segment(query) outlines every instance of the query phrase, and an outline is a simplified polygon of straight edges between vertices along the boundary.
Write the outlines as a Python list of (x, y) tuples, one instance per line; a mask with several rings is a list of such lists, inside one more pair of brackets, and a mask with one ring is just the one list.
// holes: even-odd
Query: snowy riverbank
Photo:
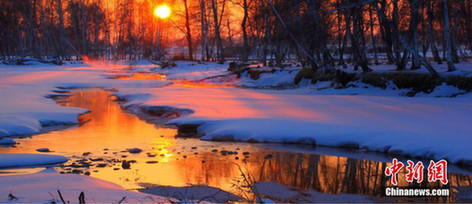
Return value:
[[(438, 91), (418, 97), (398, 96), (402, 90), (384, 90), (379, 88), (359, 86), (342, 89), (336, 89), (321, 82), (314, 85), (307, 85), (295, 89), (275, 90), (244, 89), (225, 86), (223, 82), (213, 84), (190, 81), (229, 74), (225, 69), (224, 65), (177, 62), (178, 66), (170, 69), (155, 69), (155, 65), (145, 62), (140, 62), (134, 67), (124, 64), (113, 65), (97, 64), (62, 66), (4, 66), (0, 67), (1, 77), (0, 92), (6, 99), (1, 102), (0, 127), (3, 136), (14, 134), (31, 134), (39, 131), (48, 124), (64, 124), (77, 123), (77, 115), (86, 111), (82, 109), (59, 107), (51, 100), (43, 97), (53, 93), (54, 87), (96, 87), (115, 88), (119, 91), (115, 95), (126, 100), (125, 107), (140, 114), (143, 107), (149, 110), (165, 106), (180, 109), (186, 109), (184, 116), (170, 122), (177, 125), (188, 124), (199, 124), (198, 132), (204, 140), (226, 140), (260, 142), (306, 143), (329, 146), (351, 147), (397, 154), (438, 159), (445, 158), (454, 163), (472, 163), (472, 152), (468, 147), (472, 145), (470, 138), (472, 130), (469, 124), (472, 119), (471, 94), (460, 95), (455, 98), (435, 98), (437, 92), (447, 93), (452, 89), (446, 85), (438, 87)], [(166, 73), (166, 78), (159, 80), (141, 80), (132, 78), (133, 73)], [(271, 82), (275, 74), (260, 77), (260, 80)], [(233, 78), (229, 84), (244, 83), (244, 78)], [(127, 80), (114, 79), (113, 76), (123, 75), (127, 73)], [(280, 79), (291, 78), (284, 75)]]

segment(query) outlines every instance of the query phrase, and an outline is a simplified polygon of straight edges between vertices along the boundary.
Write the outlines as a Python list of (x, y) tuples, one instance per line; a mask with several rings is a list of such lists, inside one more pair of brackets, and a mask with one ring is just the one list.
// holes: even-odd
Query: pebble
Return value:
[(39, 148), (37, 149), (36, 150), (36, 151), (41, 152), (49, 152), (51, 151), (47, 148)]
[(135, 154), (143, 152), (142, 151), (142, 149), (136, 148), (132, 148), (127, 151), (129, 152)]
[(131, 165), (131, 162), (125, 160), (123, 161), (122, 162), (122, 168), (125, 169), (130, 169)]

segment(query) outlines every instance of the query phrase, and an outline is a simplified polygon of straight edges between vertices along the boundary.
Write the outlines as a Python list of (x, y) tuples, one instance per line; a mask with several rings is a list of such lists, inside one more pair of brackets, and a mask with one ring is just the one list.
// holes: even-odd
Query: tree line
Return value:
[[(454, 64), (470, 56), (472, 48), (472, 1), (468, 0), (307, 0), (169, 0), (165, 1), (137, 0), (119, 0), (111, 1), (89, 0), (0, 0), (0, 22), (1, 32), (0, 51), (2, 58), (26, 57), (72, 59), (92, 58), (99, 59), (158, 59), (176, 47), (186, 53), (179, 58), (192, 60), (224, 62), (228, 58), (244, 62), (259, 61), (266, 65), (283, 67), (286, 61), (295, 59), (316, 70), (351, 64), (355, 68), (367, 72), (371, 70), (370, 65), (383, 63), (394, 64), (400, 70), (426, 68), (435, 76), (435, 71), (431, 63), (447, 63), (449, 71), (455, 70)], [(161, 4), (168, 4), (173, 11), (173, 17), (168, 20), (155, 18), (152, 9)]]

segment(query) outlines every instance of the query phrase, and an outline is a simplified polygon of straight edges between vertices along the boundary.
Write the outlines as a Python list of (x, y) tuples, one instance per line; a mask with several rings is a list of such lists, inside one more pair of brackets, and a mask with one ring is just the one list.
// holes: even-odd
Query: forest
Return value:
[[(472, 0), (435, 0), (271, 0), (116, 0), (112, 1), (90, 0), (1, 0), (0, 25), (1, 29), (0, 53), (2, 60), (30, 57), (44, 59), (76, 60), (91, 59), (117, 60), (160, 59), (165, 56), (174, 59), (223, 62), (227, 61), (252, 62), (256, 61), (273, 67), (284, 67), (288, 61), (296, 61), (315, 70), (331, 69), (337, 66), (359, 68), (364, 72), (371, 71), (370, 64), (394, 64), (398, 70), (426, 68), (433, 76), (437, 74), (431, 63), (447, 63), (449, 72), (455, 70), (454, 64), (471, 56), (472, 40)], [(172, 12), (170, 18), (160, 19), (155, 16), (153, 10), (160, 5), (168, 5)]]

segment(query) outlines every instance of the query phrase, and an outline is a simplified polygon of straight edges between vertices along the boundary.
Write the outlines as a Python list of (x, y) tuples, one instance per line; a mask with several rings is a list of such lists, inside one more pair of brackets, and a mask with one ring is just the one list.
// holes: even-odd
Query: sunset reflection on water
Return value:
[[(70, 97), (57, 101), (60, 106), (81, 107), (92, 111), (79, 117), (81, 122), (79, 126), (16, 140), (20, 143), (15, 148), (0, 148), (0, 153), (36, 153), (37, 148), (48, 147), (55, 154), (69, 156), (70, 160), (65, 167), (55, 167), (58, 172), (69, 173), (73, 170), (69, 166), (82, 160), (93, 161), (91, 167), (76, 167), (83, 172), (89, 172), (91, 176), (119, 184), (128, 189), (140, 189), (143, 183), (170, 186), (208, 185), (241, 195), (234, 187), (241, 175), (236, 164), (240, 165), (259, 181), (272, 181), (304, 190), (312, 189), (326, 193), (351, 193), (378, 196), (383, 194), (384, 186), (390, 186), (388, 178), (383, 174), (387, 163), (343, 157), (284, 151), (273, 149), (276, 145), (242, 143), (208, 142), (195, 139), (175, 139), (176, 130), (147, 123), (134, 116), (123, 111), (118, 103), (112, 102), (108, 96), (113, 92), (96, 89), (73, 90)], [(472, 176), (450, 173), (451, 186), (470, 186)], [(122, 169), (121, 160), (136, 160), (129, 169)], [(131, 154), (125, 150), (136, 147), (144, 150), (139, 154)], [(221, 154), (222, 150), (238, 153), (236, 154)], [(454, 196), (450, 196), (446, 201), (454, 201)], [(106, 163), (106, 166), (99, 167), (99, 163)], [(407, 187), (408, 183), (399, 183)], [(428, 186), (437, 186), (434, 182)], [(113, 159), (115, 162), (105, 162)], [(306, 149), (312, 147), (302, 146)]]

